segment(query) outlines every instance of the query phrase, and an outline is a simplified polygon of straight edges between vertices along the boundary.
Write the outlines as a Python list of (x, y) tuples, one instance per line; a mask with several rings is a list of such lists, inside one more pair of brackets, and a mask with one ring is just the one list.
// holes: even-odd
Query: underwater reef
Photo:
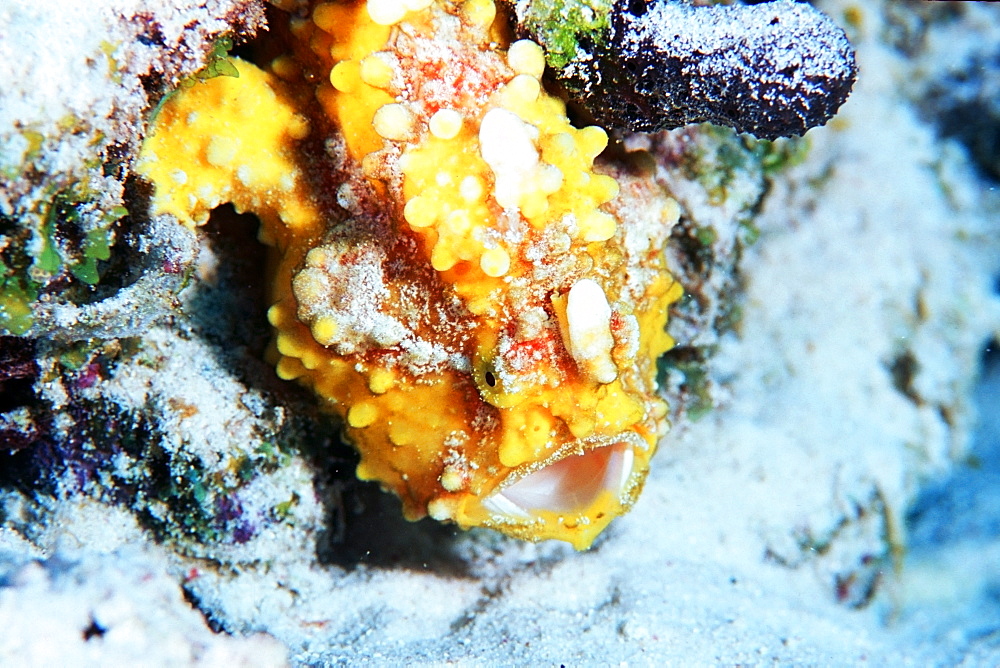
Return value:
[[(964, 465), (976, 421), (973, 394), (984, 348), (1000, 333), (1000, 210), (994, 162), (997, 13), (981, 3), (490, 2), (117, 1), (60, 8), (17, 0), (0, 8), (0, 618), (12, 632), (0, 652), (10, 662), (150, 660), (154, 664), (322, 665), (340, 662), (655, 661), (793, 662), (899, 657), (938, 661), (991, 650), (963, 631), (886, 632), (880, 622), (911, 611), (907, 559), (914, 504), (930, 481)], [(46, 647), (42, 627), (66, 641)]]

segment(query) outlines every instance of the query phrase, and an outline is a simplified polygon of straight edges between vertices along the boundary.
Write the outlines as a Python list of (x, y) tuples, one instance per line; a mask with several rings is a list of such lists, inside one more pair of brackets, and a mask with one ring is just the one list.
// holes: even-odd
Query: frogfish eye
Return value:
[(473, 362), (473, 378), (476, 386), (483, 400), (498, 408), (511, 408), (523, 402), (526, 398), (525, 393), (519, 390), (520, 385), (514, 375), (501, 369), (501, 361), (493, 350), (479, 352), (475, 356)]

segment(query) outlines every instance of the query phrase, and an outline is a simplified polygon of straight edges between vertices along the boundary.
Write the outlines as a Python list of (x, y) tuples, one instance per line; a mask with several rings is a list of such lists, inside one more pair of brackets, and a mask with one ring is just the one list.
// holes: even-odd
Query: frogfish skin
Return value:
[(667, 427), (667, 406), (656, 389), (656, 359), (674, 344), (665, 331), (668, 307), (682, 292), (666, 270), (663, 248), (679, 207), (650, 179), (622, 161), (593, 164), (609, 142), (602, 128), (572, 126), (563, 102), (541, 86), (545, 54), (532, 40), (510, 41), (510, 28), (490, 0), (372, 0), (302, 4), (271, 29), (286, 42), (286, 51), (261, 67), (234, 58), (239, 77), (219, 76), (178, 91), (161, 106), (141, 153), (137, 171), (156, 186), (151, 211), (193, 227), (205, 222), (213, 209), (228, 202), (260, 219), (260, 239), (275, 249), (269, 318), (275, 330), (272, 352), (279, 376), (309, 386), (329, 410), (342, 416), (345, 435), (361, 454), (357, 475), (397, 494), (409, 519), (428, 516), (464, 527), (484, 526), (527, 540), (560, 539), (582, 549), (636, 500), (648, 472), (650, 459)]

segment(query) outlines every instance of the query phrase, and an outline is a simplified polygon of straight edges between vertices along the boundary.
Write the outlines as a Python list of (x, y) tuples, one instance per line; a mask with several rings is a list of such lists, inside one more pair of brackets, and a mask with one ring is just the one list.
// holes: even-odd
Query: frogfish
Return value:
[(666, 329), (669, 307), (683, 292), (667, 270), (663, 247), (680, 211), (675, 201), (628, 160), (596, 160), (609, 145), (605, 130), (571, 124), (564, 102), (542, 84), (546, 58), (538, 43), (513, 39), (508, 21), (491, 0), (349, 0), (298, 4), (271, 24), (284, 49), (251, 62), (231, 59), (238, 76), (217, 76), (179, 90), (160, 105), (142, 149), (136, 170), (155, 186), (150, 213), (197, 227), (226, 202), (260, 219), (260, 239), (273, 248), (268, 318), (274, 329), (272, 351), (278, 376), (311, 387), (325, 408), (341, 416), (346, 439), (361, 453), (356, 475), (397, 494), (409, 520), (427, 516), (463, 527), (486, 527), (527, 540), (558, 539), (584, 550), (640, 493), (658, 442), (668, 428), (668, 407), (658, 389), (656, 360), (674, 344)]

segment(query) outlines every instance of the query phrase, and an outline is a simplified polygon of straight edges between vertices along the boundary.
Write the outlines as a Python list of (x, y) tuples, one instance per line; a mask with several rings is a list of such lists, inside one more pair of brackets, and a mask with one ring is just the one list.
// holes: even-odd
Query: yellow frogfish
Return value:
[(212, 209), (228, 202), (259, 217), (261, 240), (275, 248), (270, 311), (278, 375), (310, 386), (330, 410), (342, 416), (346, 438), (361, 452), (357, 475), (397, 494), (409, 519), (428, 516), (464, 527), (484, 526), (528, 540), (560, 539), (582, 550), (639, 495), (658, 440), (667, 430), (667, 406), (656, 390), (656, 359), (674, 343), (665, 331), (668, 307), (682, 292), (666, 270), (662, 247), (679, 210), (673, 200), (622, 166), (593, 167), (609, 140), (600, 127), (573, 127), (563, 102), (543, 88), (544, 54), (534, 41), (510, 41), (508, 24), (491, 0), (348, 0), (299, 5), (287, 18), (288, 51), (269, 60), (266, 70), (233, 58), (239, 77), (219, 76), (178, 91), (160, 107), (141, 154), (137, 170), (156, 186), (151, 209), (193, 226), (205, 223)]

